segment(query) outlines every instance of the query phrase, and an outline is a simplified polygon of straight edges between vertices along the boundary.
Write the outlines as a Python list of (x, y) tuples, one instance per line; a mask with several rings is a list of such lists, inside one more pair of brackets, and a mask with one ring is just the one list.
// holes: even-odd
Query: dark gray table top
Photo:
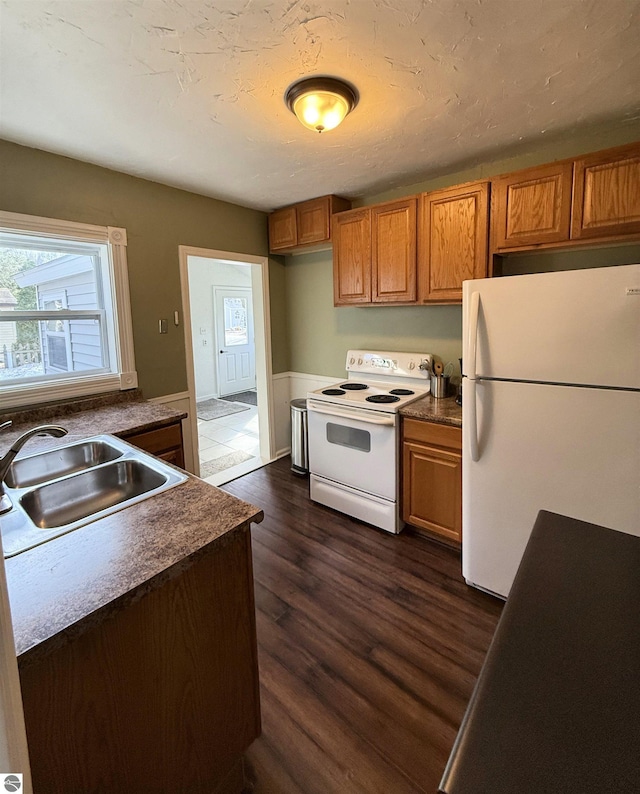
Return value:
[(541, 510), (441, 782), (441, 791), (447, 794), (570, 794), (640, 792), (640, 538)]

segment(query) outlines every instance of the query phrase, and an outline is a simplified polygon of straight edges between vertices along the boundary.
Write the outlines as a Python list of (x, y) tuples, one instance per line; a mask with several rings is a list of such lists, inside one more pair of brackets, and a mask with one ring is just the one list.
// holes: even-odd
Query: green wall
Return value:
[[(333, 307), (332, 252), (287, 256), (285, 273), (291, 370), (340, 378), (344, 374), (346, 350), (353, 348), (435, 353), (445, 361), (455, 360), (462, 355), (462, 315), (460, 306), (373, 307)], [(353, 202), (355, 206), (364, 206), (421, 192), (447, 187), (634, 141), (640, 139), (640, 120), (613, 127), (598, 127), (571, 137), (540, 139), (535, 146), (517, 146), (507, 152), (491, 153), (480, 163), (463, 165), (455, 171), (436, 175), (393, 190), (368, 195)], [(504, 262), (504, 275), (590, 266), (602, 266), (640, 262), (640, 245), (627, 245), (576, 252), (552, 252), (507, 257)]]
[[(0, 210), (102, 225), (126, 227), (128, 236), (128, 262), (136, 362), (140, 385), (146, 398), (184, 391), (187, 387), (185, 363), (184, 328), (169, 323), (169, 334), (158, 334), (158, 319), (172, 318), (175, 310), (182, 312), (179, 271), (178, 246), (182, 245), (264, 256), (268, 251), (266, 214), (38, 150), (0, 140)], [(281, 259), (270, 259), (270, 277), (273, 372), (285, 371), (289, 368), (285, 302), (284, 266)]]
[(353, 348), (436, 353), (446, 361), (460, 357), (461, 306), (361, 307), (333, 307), (333, 277), (331, 251), (287, 258), (286, 269), (287, 303), (290, 334), (290, 349), (291, 371), (339, 377), (344, 375), (346, 351)]

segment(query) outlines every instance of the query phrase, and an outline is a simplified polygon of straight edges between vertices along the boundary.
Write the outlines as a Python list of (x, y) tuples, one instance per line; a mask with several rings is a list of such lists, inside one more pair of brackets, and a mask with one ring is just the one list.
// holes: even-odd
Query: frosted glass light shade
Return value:
[(358, 100), (355, 90), (347, 84), (332, 78), (309, 78), (293, 84), (287, 91), (285, 95), (285, 101), (290, 109), (304, 126), (319, 133), (333, 129), (338, 126), (355, 106)]

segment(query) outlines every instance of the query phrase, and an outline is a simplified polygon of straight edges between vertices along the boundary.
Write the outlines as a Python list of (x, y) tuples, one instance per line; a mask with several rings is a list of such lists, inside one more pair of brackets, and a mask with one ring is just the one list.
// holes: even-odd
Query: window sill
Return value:
[(121, 390), (136, 389), (138, 384), (136, 371), (120, 375), (104, 375), (93, 378), (69, 379), (48, 384), (36, 383), (27, 385), (23, 384), (17, 384), (3, 387), (0, 396), (0, 411), (13, 408), (95, 395)]

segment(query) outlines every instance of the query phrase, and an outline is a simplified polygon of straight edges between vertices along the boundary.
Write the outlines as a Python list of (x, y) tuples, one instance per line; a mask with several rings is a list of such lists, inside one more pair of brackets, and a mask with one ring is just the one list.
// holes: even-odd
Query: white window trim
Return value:
[(0, 232), (21, 232), (43, 237), (107, 244), (109, 249), (113, 282), (113, 300), (117, 321), (116, 345), (119, 374), (88, 375), (84, 374), (58, 381), (53, 380), (47, 383), (23, 384), (3, 384), (0, 393), (0, 408), (8, 408), (91, 395), (112, 391), (137, 388), (138, 383), (135, 361), (126, 250), (127, 234), (124, 228), (93, 225), (0, 211)]

